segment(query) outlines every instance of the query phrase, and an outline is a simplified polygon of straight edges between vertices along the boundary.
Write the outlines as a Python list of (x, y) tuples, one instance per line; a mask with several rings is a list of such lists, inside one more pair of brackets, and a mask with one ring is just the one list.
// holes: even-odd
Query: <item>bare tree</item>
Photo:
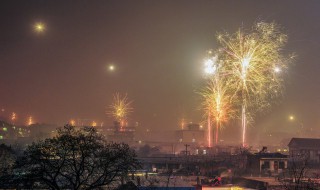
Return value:
[(309, 157), (306, 155), (303, 154), (299, 155), (291, 156), (288, 166), (287, 171), (282, 173), (281, 179), (280, 181), (282, 188), (282, 189), (293, 190), (306, 190), (304, 189), (310, 190), (317, 189), (320, 187), (315, 187), (315, 184), (311, 181), (310, 177), (309, 180), (304, 180), (306, 177), (307, 173), (309, 169)]
[(12, 167), (14, 164), (16, 157), (13, 149), (10, 147), (4, 144), (1, 144), (0, 147), (0, 161), (1, 159), (0, 166), (0, 176), (7, 175), (12, 173)]
[(126, 144), (115, 144), (117, 143), (106, 144), (101, 135), (98, 135), (93, 127), (87, 127), (79, 129), (68, 125), (63, 128), (58, 130), (58, 136), (37, 142), (28, 147), (23, 157), (17, 161), (18, 170), (22, 177), (31, 180), (42, 187), (53, 189), (95, 189), (104, 186), (118, 185), (118, 182), (131, 171), (138, 167), (138, 162), (134, 151)]

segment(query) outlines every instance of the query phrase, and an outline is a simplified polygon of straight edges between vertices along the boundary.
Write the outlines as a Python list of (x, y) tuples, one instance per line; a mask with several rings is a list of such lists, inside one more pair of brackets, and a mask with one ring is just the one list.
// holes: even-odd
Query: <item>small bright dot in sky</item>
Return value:
[(45, 25), (43, 23), (39, 22), (35, 24), (34, 27), (35, 31), (38, 32), (43, 32), (45, 29)]
[(115, 70), (115, 66), (113, 65), (109, 65), (109, 71), (114, 71)]
[(294, 120), (294, 116), (290, 115), (292, 116), (289, 116), (289, 120)]

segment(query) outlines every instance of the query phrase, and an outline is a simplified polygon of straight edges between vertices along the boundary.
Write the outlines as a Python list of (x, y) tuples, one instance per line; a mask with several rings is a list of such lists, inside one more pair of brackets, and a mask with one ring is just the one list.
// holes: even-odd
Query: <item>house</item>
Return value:
[[(272, 175), (276, 175), (286, 169), (288, 165), (288, 156), (280, 153), (269, 153), (265, 151), (260, 151), (259, 153), (253, 154), (249, 154), (247, 158), (247, 172), (252, 175), (267, 175), (271, 176)], [(263, 150), (267, 150), (265, 146)]]
[(308, 158), (308, 160), (314, 163), (320, 163), (320, 139), (308, 138), (292, 138), (288, 145), (290, 157), (294, 158), (295, 157), (299, 157), (303, 156), (304, 158)]

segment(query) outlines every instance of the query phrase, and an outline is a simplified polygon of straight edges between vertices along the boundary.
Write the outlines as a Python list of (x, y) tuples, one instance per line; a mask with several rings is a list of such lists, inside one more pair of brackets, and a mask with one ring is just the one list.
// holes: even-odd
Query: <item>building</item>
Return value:
[(199, 124), (192, 124), (192, 123), (187, 125), (186, 129), (178, 130), (176, 132), (176, 139), (178, 142), (189, 143), (194, 143), (201, 144), (205, 143), (206, 138), (205, 137), (205, 131), (201, 129)]
[(131, 143), (134, 141), (135, 137), (135, 127), (121, 126), (120, 122), (115, 121), (114, 124), (113, 128), (109, 128), (105, 131), (107, 131), (107, 140), (110, 141), (120, 143)]
[(320, 163), (320, 139), (308, 138), (292, 138), (288, 145), (290, 157), (294, 158), (295, 157), (302, 157), (306, 158), (311, 162), (316, 163)]
[(258, 176), (264, 175), (269, 176), (273, 175), (277, 175), (287, 168), (288, 164), (288, 156), (280, 153), (269, 153), (265, 151), (267, 147), (264, 147), (263, 150), (258, 153), (254, 154), (249, 154), (247, 158), (247, 172), (252, 175), (260, 175)]

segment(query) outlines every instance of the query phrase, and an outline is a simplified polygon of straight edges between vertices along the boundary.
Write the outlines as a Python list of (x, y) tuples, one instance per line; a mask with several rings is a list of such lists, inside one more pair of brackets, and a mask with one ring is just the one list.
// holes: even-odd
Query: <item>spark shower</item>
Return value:
[(209, 77), (209, 81), (207, 85), (201, 93), (203, 99), (202, 106), (208, 122), (208, 147), (212, 146), (212, 140), (211, 123), (216, 123), (215, 138), (215, 142), (218, 143), (218, 133), (222, 124), (233, 118), (241, 118), (242, 138), (242, 146), (246, 146), (247, 142), (246, 138), (247, 124), (254, 119), (254, 115), (258, 112), (264, 111), (271, 106), (272, 102), (282, 94), (283, 88), (283, 73), (285, 73), (290, 62), (293, 56), (285, 56), (283, 52), (283, 48), (287, 41), (287, 36), (281, 30), (280, 26), (274, 23), (259, 22), (254, 25), (250, 31), (240, 27), (235, 33), (221, 33), (216, 36), (220, 46), (217, 50), (208, 51), (208, 55), (205, 61), (205, 70)]

